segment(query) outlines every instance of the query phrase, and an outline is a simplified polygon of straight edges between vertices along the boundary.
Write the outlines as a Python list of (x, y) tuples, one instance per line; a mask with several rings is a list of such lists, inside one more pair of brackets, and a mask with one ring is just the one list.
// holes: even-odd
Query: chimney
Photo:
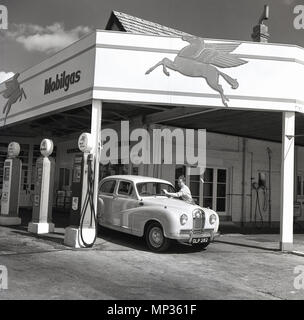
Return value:
[(268, 32), (268, 26), (264, 24), (264, 21), (269, 19), (269, 5), (265, 5), (264, 8), (263, 12), (261, 16), (257, 25), (253, 27), (253, 32), (251, 36), (253, 41), (255, 42), (259, 42), (266, 43), (268, 42), (270, 36)]

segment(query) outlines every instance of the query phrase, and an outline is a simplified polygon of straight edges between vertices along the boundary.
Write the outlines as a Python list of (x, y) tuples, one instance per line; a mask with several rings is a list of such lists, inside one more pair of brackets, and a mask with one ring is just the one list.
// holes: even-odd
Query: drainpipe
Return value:
[(269, 160), (269, 192), (268, 191), (269, 202), (268, 206), (269, 210), (269, 219), (268, 224), (269, 222), (269, 226), (271, 229), (272, 217), (272, 210), (271, 205), (272, 207), (271, 198), (271, 180), (272, 164), (272, 160), (271, 155), (272, 157), (272, 152), (270, 148), (268, 146), (267, 149)]
[(253, 152), (250, 152), (251, 160), (249, 161), (251, 161), (250, 178), (250, 222), (252, 222), (252, 218), (253, 208), (252, 209), (253, 203), (252, 204), (253, 197), (253, 191), (252, 184), (254, 179), (253, 176)]
[(246, 173), (245, 175), (246, 169), (246, 153), (247, 139), (243, 138), (242, 141), (242, 192), (241, 215), (241, 225), (243, 228), (245, 222), (246, 214), (245, 209), (246, 211), (246, 202), (245, 185)]

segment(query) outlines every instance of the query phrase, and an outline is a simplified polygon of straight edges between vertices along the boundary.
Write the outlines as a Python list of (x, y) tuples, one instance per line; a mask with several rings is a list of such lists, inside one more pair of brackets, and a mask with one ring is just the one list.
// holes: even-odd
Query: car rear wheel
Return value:
[(162, 227), (159, 223), (155, 222), (150, 223), (148, 226), (145, 234), (145, 238), (148, 248), (151, 250), (155, 252), (161, 252), (165, 251), (169, 248), (170, 244), (170, 239), (166, 238), (164, 235)]

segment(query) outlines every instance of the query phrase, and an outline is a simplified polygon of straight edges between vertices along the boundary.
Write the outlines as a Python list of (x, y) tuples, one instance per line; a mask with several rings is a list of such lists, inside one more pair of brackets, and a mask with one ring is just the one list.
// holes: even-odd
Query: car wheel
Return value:
[(164, 235), (162, 227), (159, 223), (155, 222), (154, 222), (150, 224), (149, 225), (146, 231), (145, 237), (148, 248), (153, 251), (158, 252), (162, 252), (168, 249), (170, 245), (170, 239), (166, 238)]

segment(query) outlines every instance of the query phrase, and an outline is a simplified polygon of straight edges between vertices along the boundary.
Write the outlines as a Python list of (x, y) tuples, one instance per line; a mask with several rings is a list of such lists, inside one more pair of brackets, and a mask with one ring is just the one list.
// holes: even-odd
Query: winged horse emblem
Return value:
[(17, 100), (21, 101), (22, 97), (27, 98), (23, 88), (21, 88), (19, 83), (18, 80), (17, 80), (20, 74), (16, 73), (13, 77), (5, 82), (5, 86), (6, 88), (2, 94), (4, 98), (8, 99), (3, 109), (3, 114), (5, 114), (4, 125), (6, 124), (6, 120), (9, 113), (13, 104), (17, 102)]
[(182, 36), (182, 40), (186, 41), (190, 44), (181, 49), (173, 61), (167, 58), (163, 59), (155, 65), (146, 71), (146, 75), (150, 73), (159, 66), (163, 66), (163, 71), (168, 77), (170, 74), (167, 69), (168, 68), (178, 72), (186, 76), (195, 77), (200, 77), (204, 78), (209, 86), (220, 94), (223, 103), (227, 108), (229, 99), (225, 96), (223, 88), (219, 82), (220, 76), (230, 85), (232, 89), (237, 89), (239, 85), (237, 79), (234, 79), (225, 73), (221, 72), (217, 67), (222, 68), (230, 68), (239, 66), (249, 62), (239, 58), (235, 55), (231, 54), (241, 43), (214, 43), (210, 44), (205, 43), (203, 39), (188, 35)]

